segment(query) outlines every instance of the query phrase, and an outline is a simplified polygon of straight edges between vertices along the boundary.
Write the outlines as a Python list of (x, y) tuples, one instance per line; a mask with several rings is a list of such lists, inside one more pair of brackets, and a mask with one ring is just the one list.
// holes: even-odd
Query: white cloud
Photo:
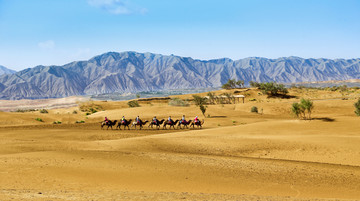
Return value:
[(136, 8), (136, 6), (130, 4), (128, 1), (124, 0), (87, 0), (88, 4), (95, 7), (102, 9), (112, 14), (118, 15), (125, 14), (139, 13), (142, 14), (146, 13), (146, 9), (142, 8)]
[(38, 47), (40, 47), (42, 49), (46, 49), (46, 50), (50, 49), (54, 49), (55, 47), (55, 42), (52, 40), (48, 40), (46, 41), (40, 42), (38, 43)]

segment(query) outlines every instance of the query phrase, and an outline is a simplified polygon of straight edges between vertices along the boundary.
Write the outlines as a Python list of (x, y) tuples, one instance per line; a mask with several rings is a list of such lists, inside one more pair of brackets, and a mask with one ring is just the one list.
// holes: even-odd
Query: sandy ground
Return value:
[[(170, 115), (175, 119), (180, 118), (182, 114), (192, 118), (201, 112), (197, 107), (173, 107), (164, 103), (145, 104), (138, 108), (125, 108), (126, 103), (110, 102), (98, 102), (104, 106), (105, 110), (86, 116), (82, 113), (72, 114), (73, 108), (50, 110), (48, 114), (42, 114), (38, 112), (16, 113), (0, 112), (0, 200), (360, 200), (360, 118), (355, 116), (353, 105), (356, 94), (343, 101), (334, 94), (308, 92), (299, 95), (311, 97), (315, 95), (313, 121), (298, 120), (290, 115), (290, 105), (299, 99), (268, 99), (251, 90), (247, 95), (258, 100), (233, 105), (208, 105), (204, 129), (153, 130), (146, 127), (142, 130), (101, 130), (99, 122), (106, 116), (112, 119), (119, 119), (124, 115), (128, 118), (133, 118), (139, 115), (145, 120), (155, 115), (160, 119)], [(263, 109), (263, 115), (249, 112), (252, 105)], [(86, 124), (75, 124), (74, 120), (85, 120)], [(53, 125), (52, 121), (62, 120), (62, 125)], [(36, 116), (43, 118), (44, 122), (35, 121)]]

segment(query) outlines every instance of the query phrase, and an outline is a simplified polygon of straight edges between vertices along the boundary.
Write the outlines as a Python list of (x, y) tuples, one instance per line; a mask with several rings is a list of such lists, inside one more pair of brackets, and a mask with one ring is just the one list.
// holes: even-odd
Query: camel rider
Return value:
[(140, 124), (141, 121), (138, 115), (136, 118), (137, 124)]
[(108, 123), (108, 119), (109, 118), (105, 117), (105, 120), (104, 120), (106, 124)]
[(168, 117), (168, 121), (171, 125), (173, 123), (173, 119), (172, 121), (171, 116)]
[(158, 124), (158, 121), (155, 115), (153, 119), (154, 124)]
[(124, 116), (123, 116), (121, 120), (122, 123), (125, 123), (126, 120)]
[(183, 115), (181, 120), (183, 124), (187, 123), (185, 119), (185, 115)]
[(195, 123), (199, 122), (198, 116), (196, 116), (194, 120)]

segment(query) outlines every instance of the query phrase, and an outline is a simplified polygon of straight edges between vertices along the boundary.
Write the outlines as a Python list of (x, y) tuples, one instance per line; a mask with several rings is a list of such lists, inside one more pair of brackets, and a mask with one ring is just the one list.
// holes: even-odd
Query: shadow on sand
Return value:
[(326, 122), (334, 122), (335, 120), (335, 119), (327, 117), (322, 117), (320, 118), (312, 118), (312, 120), (320, 120)]

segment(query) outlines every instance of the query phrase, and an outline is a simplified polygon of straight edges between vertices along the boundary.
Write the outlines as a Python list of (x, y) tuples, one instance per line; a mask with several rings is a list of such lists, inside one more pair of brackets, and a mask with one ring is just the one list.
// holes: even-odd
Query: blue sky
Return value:
[(286, 56), (298, 56), (306, 58), (360, 58), (360, 0), (177, 0), (0, 0), (0, 64), (15, 70), (19, 70), (38, 65), (61, 65), (77, 60), (86, 60), (94, 56), (110, 51), (133, 51), (158, 53), (167, 55), (172, 54), (192, 57), (196, 59), (209, 59), (227, 57), (233, 59), (238, 59), (255, 56), (259, 57), (276, 58)]

